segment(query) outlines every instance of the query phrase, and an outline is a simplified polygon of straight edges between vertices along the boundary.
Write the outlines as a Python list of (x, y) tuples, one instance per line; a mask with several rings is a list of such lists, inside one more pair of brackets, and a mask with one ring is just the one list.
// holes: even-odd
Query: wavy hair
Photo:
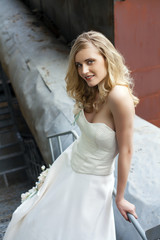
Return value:
[[(132, 97), (135, 106), (138, 104), (139, 100), (136, 96), (133, 95), (133, 86), (134, 88), (133, 80), (130, 75), (130, 71), (126, 66), (123, 56), (118, 52), (110, 41), (101, 33), (94, 31), (88, 31), (90, 32), (85, 32), (78, 36), (73, 45), (70, 52), (68, 70), (65, 78), (66, 84), (66, 88), (68, 95), (74, 99), (79, 107), (83, 107), (87, 112), (92, 112), (95, 108), (97, 112), (100, 105), (103, 104), (107, 96), (114, 86), (118, 85), (122, 85), (127, 87)], [(75, 64), (75, 57), (78, 52), (83, 49), (85, 49), (91, 44), (96, 47), (101, 54), (105, 59), (108, 72), (106, 77), (97, 85), (93, 87), (89, 87), (87, 83), (82, 79), (78, 73), (77, 68)], [(97, 91), (99, 92), (99, 100), (95, 100)]]

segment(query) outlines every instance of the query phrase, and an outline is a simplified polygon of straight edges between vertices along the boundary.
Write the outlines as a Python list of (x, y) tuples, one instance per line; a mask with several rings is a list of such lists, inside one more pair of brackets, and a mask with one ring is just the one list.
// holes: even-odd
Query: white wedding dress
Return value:
[(12, 219), (7, 229), (4, 240), (116, 240), (115, 227), (112, 203), (112, 195), (114, 184), (114, 177), (113, 173), (114, 167), (114, 159), (118, 152), (116, 133), (104, 123), (89, 123), (85, 117), (83, 109), (77, 115), (77, 122), (81, 131), (81, 136), (64, 151), (51, 166), (45, 181), (37, 193), (32, 197), (24, 201), (16, 210), (13, 214)]

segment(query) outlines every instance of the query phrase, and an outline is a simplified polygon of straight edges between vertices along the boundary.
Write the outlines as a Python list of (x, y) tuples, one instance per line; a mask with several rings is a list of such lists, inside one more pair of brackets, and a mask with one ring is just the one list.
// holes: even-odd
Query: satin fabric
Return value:
[(16, 210), (13, 214), (11, 221), (4, 236), (4, 240), (91, 240), (116, 240), (114, 217), (112, 205), (112, 195), (114, 184), (114, 177), (113, 173), (114, 167), (114, 158), (117, 153), (116, 133), (106, 125), (98, 123), (97, 124), (89, 123), (86, 119), (83, 111), (81, 111), (77, 121), (82, 133), (80, 137), (64, 151), (52, 165), (49, 171), (44, 183), (37, 194), (23, 202)]

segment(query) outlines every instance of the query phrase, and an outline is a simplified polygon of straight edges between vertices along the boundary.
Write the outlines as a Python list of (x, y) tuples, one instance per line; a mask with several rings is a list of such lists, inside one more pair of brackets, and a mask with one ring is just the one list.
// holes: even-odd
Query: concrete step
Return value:
[(0, 108), (0, 115), (8, 114), (10, 112), (8, 107), (4, 107)]
[(3, 132), (1, 133), (0, 131), (0, 145), (4, 145), (9, 143), (16, 142), (18, 139), (19, 141), (19, 136), (16, 131), (15, 129), (10, 129), (10, 131)]
[(25, 153), (21, 152), (16, 152), (8, 154), (1, 156), (0, 157), (0, 161), (6, 160), (7, 159), (15, 158), (16, 157), (21, 156)]
[(5, 128), (10, 126), (14, 124), (13, 123), (12, 119), (7, 119), (0, 121), (0, 128)]
[(1, 94), (0, 97), (0, 103), (3, 102), (7, 102), (7, 99), (5, 95)]
[(12, 173), (18, 171), (23, 170), (27, 168), (27, 166), (19, 166), (21, 167), (17, 167), (12, 169), (6, 170), (2, 172), (0, 172), (0, 176), (1, 175), (9, 173)]
[(7, 128), (2, 130), (1, 128), (0, 130), (0, 134), (4, 134), (9, 133), (13, 131), (15, 131), (15, 129), (14, 125), (9, 125), (11, 126), (5, 127)]
[(16, 142), (8, 143), (9, 144), (0, 145), (0, 150), (3, 149), (8, 148), (14, 146), (15, 146), (20, 143), (18, 140)]

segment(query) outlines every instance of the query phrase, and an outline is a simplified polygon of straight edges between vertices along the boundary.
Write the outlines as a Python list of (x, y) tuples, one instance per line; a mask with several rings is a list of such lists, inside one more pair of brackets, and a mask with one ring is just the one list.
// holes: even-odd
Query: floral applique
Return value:
[(51, 166), (50, 164), (49, 168), (47, 168), (43, 165), (41, 168), (42, 171), (38, 178), (38, 180), (35, 184), (35, 186), (31, 188), (28, 192), (24, 193), (21, 194), (21, 203), (22, 203), (29, 198), (33, 197), (38, 191), (43, 184), (45, 180), (49, 170)]

